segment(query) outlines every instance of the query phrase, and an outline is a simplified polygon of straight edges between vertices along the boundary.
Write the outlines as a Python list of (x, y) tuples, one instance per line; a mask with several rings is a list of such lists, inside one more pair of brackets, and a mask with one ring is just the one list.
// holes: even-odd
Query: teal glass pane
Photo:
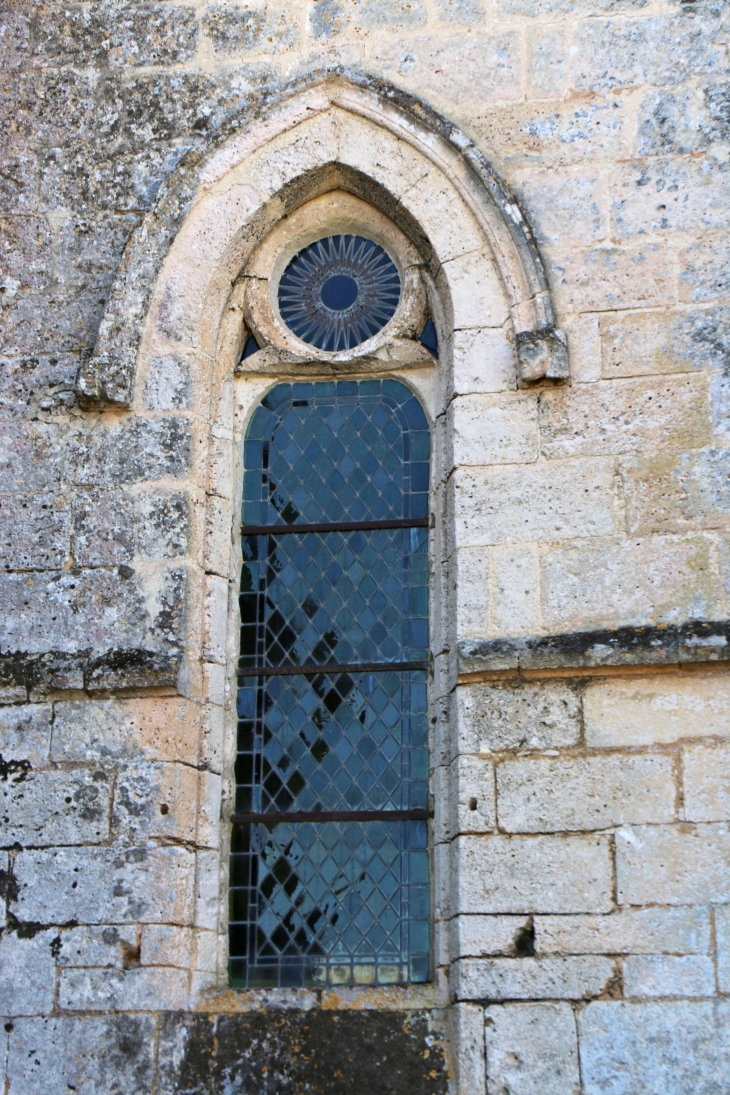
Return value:
[[(428, 534), (425, 528), (246, 534), (243, 538), (236, 790), (236, 812), (284, 815), (294, 812), (424, 810), (428, 804), (427, 680), (425, 670), (400, 667), (428, 658)], [(244, 986), (387, 984), (429, 979), (430, 903), (428, 828), (426, 821), (291, 821), (234, 825), (231, 857), (230, 976), (232, 984)], [(430, 436), (423, 409), (408, 388), (396, 380), (282, 384), (270, 391), (252, 417), (244, 447), (244, 524), (266, 526), (353, 522), (424, 517), (428, 514)], [(317, 673), (272, 675), (265, 670), (319, 666)]]

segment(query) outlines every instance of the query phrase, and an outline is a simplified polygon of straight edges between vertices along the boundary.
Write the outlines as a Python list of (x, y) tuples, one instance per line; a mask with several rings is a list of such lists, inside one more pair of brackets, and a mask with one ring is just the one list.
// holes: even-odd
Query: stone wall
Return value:
[[(5, 141), (0, 168), (0, 448), (2, 893), (0, 1062), (6, 1061), (8, 1095), (300, 1090), (441, 1093), (448, 1083), (463, 1095), (681, 1095), (717, 1092), (730, 1071), (730, 687), (726, 670), (730, 584), (730, 327), (728, 7), (719, 0), (303, 0), (290, 3), (44, 3), (7, 0), (0, 7), (0, 97)], [(434, 847), (437, 966), (432, 987), (404, 992), (237, 994), (226, 991), (221, 861), (227, 769), (226, 633), (234, 628), (228, 563), (206, 555), (206, 528), (234, 478), (214, 452), (215, 482), (202, 455), (210, 440), (234, 437), (199, 396), (202, 362), (178, 334), (185, 285), (156, 306), (155, 322), (169, 349), (142, 378), (133, 410), (79, 406), (75, 376), (90, 356), (126, 243), (162, 196), (173, 193), (169, 225), (182, 224), (192, 163), (243, 120), (264, 118), (291, 84), (311, 85), (336, 66), (396, 85), (457, 124), (494, 165), (525, 209), (545, 262), (559, 325), (569, 335), (571, 383), (517, 388), (512, 332), (502, 301), (488, 331), (464, 319), (451, 345), (461, 364), (435, 433), (444, 458), (443, 531), (434, 552), (436, 607), (456, 598), (435, 653)]]

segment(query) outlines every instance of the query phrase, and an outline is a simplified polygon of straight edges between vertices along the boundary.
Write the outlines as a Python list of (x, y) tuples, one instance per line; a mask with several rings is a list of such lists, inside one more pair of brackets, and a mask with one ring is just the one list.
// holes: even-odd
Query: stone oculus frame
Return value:
[[(436, 712), (456, 681), (455, 596), (443, 565), (455, 545), (443, 489), (454, 465), (446, 414), (452, 397), (482, 377), (484, 391), (504, 390), (544, 378), (555, 380), (568, 376), (565, 338), (555, 328), (550, 292), (532, 235), (516, 202), (475, 147), (453, 127), (402, 93), (339, 75), (289, 95), (262, 118), (233, 133), (196, 163), (184, 162), (129, 242), (102, 322), (94, 355), (79, 374), (78, 393), (89, 409), (117, 409), (110, 422), (125, 408), (145, 419), (187, 415), (192, 430), (194, 459), (188, 486), (199, 514), (199, 549), (191, 566), (180, 690), (204, 709), (202, 754), (224, 780), (222, 816), (230, 814), (236, 718), (233, 703), (239, 640), (237, 597), (241, 563), (240, 528), (243, 440), (248, 420), (265, 392), (282, 379), (372, 373), (399, 378), (417, 393), (430, 417), (433, 434), (431, 561), (432, 712)], [(277, 271), (293, 253), (310, 240), (349, 226), (382, 242), (398, 264), (405, 290), (393, 319), (374, 338), (342, 354), (325, 354), (297, 340), (278, 318), (275, 299)], [(227, 848), (219, 844), (199, 851), (196, 927), (219, 933), (217, 972), (208, 989), (226, 985)], [(190, 374), (190, 391), (170, 394), (169, 407), (148, 407), (145, 392), (163, 389), (172, 363), (181, 363)], [(435, 919), (439, 921), (453, 873), (445, 844), (434, 862)], [(405, 990), (412, 1005), (449, 1002), (445, 982)], [(439, 340), (438, 364), (416, 339), (428, 314), (434, 318)], [(433, 718), (432, 759), (448, 752), (449, 720)], [(242, 347), (253, 330), (262, 349), (241, 362)], [(435, 832), (446, 824), (437, 798)]]

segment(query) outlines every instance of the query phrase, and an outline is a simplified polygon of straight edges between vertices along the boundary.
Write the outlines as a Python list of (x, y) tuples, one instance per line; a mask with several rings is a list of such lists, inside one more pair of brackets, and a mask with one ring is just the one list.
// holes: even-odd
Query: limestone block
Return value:
[(534, 98), (562, 97), (568, 84), (569, 68), (569, 60), (565, 48), (564, 30), (559, 24), (533, 27), (528, 36), (528, 72), (530, 89)]
[(500, 829), (510, 832), (538, 832), (570, 830), (595, 830), (625, 823), (666, 823), (674, 820), (676, 794), (673, 758), (662, 756), (611, 755), (603, 757), (573, 758), (569, 760), (540, 759), (508, 760), (497, 767), (497, 809)]
[(519, 749), (565, 748), (577, 743), (580, 731), (580, 708), (578, 695), (575, 690), (563, 683), (551, 681), (539, 684), (518, 685), (498, 684), (480, 684), (461, 686), (457, 689), (458, 749), (465, 753), (485, 753)]
[(56, 959), (57, 965), (64, 967), (110, 967), (123, 968), (131, 961), (135, 963), (139, 961), (138, 929), (136, 925), (93, 925), (73, 928), (61, 931), (58, 935), (59, 944)]
[(537, 917), (534, 924), (536, 953), (541, 955), (553, 953), (571, 954), (590, 953), (622, 954), (706, 954), (710, 943), (709, 915), (706, 909), (678, 908), (650, 908), (646, 909), (624, 909), (605, 916), (557, 916)]
[[(183, 228), (175, 244), (174, 261), (179, 264), (181, 274), (187, 262), (204, 263), (213, 269), (227, 269), (228, 248), (234, 248), (238, 233), (244, 234), (249, 224), (262, 207), (264, 199), (259, 189), (250, 185), (232, 184), (228, 181), (228, 186), (215, 188), (200, 199), (196, 206), (191, 222)], [(235, 277), (240, 271), (240, 257), (239, 266), (233, 273)]]
[(483, 1092), (485, 1087), (484, 1011), (482, 1007), (465, 1004), (455, 1004), (451, 1010), (450, 1019), (453, 1044), (456, 1050), (457, 1092), (461, 1095), (471, 1095), (475, 1092)]
[(140, 951), (140, 959), (142, 966), (164, 966), (190, 970), (193, 956), (193, 933), (191, 929), (161, 924), (147, 924), (142, 927)]
[(222, 819), (222, 780), (220, 775), (209, 772), (201, 772), (198, 779), (199, 803), (198, 801), (196, 842), (199, 847), (216, 848), (220, 846)]
[(208, 575), (206, 583), (204, 656), (210, 661), (224, 665), (226, 661), (226, 646), (228, 619), (228, 607), (229, 585), (227, 579), (213, 575)]
[(5, 930), (0, 939), (0, 1014), (7, 1016), (47, 1015), (53, 1008), (55, 991), (55, 965), (52, 946), (57, 933), (50, 931), (41, 931), (28, 938)]
[(47, 766), (50, 745), (52, 708), (50, 704), (25, 704), (0, 707), (0, 753), (6, 761), (27, 762), (33, 770)]
[(626, 504), (628, 531), (633, 534), (645, 534), (651, 532), (679, 532), (694, 528), (726, 528), (730, 522), (730, 452), (724, 449), (678, 454), (664, 454), (652, 457), (624, 458), (621, 463), (621, 475)]
[(0, 841), (7, 847), (17, 843), (27, 847), (82, 844), (98, 844), (108, 839), (112, 777), (105, 770), (42, 770), (36, 773), (22, 763), (6, 757), (10, 767), (8, 778), (2, 782), (0, 796), (3, 819)]
[(730, 906), (718, 906), (714, 911), (717, 957), (717, 976), (719, 992), (727, 994), (730, 990)]
[(16, 858), (14, 867), (19, 893), (13, 903), (13, 911), (19, 920), (61, 924), (74, 920), (90, 924), (127, 923), (139, 921), (186, 924), (192, 919), (195, 866), (195, 855), (182, 847), (154, 847), (149, 849), (65, 848), (41, 851), (22, 851)]
[(484, 1012), (486, 1027), (487, 1095), (559, 1095), (576, 1095), (580, 1087), (575, 1020), (572, 1009), (568, 1003), (547, 1003), (543, 1004), (512, 1004), (489, 1007)]
[(711, 236), (690, 245), (679, 254), (679, 299), (685, 302), (703, 303), (726, 299), (730, 296), (730, 242), (724, 233), (715, 237)]
[(116, 781), (112, 822), (115, 839), (129, 843), (142, 842), (154, 837), (163, 837), (174, 840), (193, 841), (196, 833), (198, 797), (198, 772), (187, 765), (143, 762), (121, 768)]
[(516, 359), (514, 344), (509, 339), (505, 330), (486, 329), (455, 330), (452, 337), (453, 385), (456, 394), (474, 394), (484, 392), (498, 392), (516, 389), (517, 384)]
[(464, 548), (454, 553), (447, 568), (443, 568), (455, 587), (455, 619), (447, 609), (445, 613), (444, 630), (444, 638), (447, 643), (453, 641), (452, 637), (479, 636), (483, 635), (488, 625), (489, 603), (489, 552), (483, 548)]
[(59, 1007), (69, 1011), (158, 1011), (182, 1009), (187, 1006), (189, 995), (189, 976), (186, 971), (168, 968), (134, 968), (126, 970), (105, 970), (67, 969), (61, 971), (59, 978)]
[(551, 633), (617, 626), (627, 626), (706, 617), (718, 600), (719, 591), (707, 540), (701, 537), (655, 536), (624, 541), (608, 540), (570, 544), (547, 551), (541, 558), (542, 609), (544, 625)]
[(210, 771), (220, 774), (222, 770), (224, 741), (225, 715), (223, 709), (209, 704), (204, 712), (201, 728), (200, 751), (200, 765)]
[(616, 859), (618, 900), (620, 904), (641, 905), (651, 903), (682, 905), (683, 904), (730, 903), (730, 843), (727, 823), (677, 827), (665, 826), (645, 826), (618, 830), (616, 841)]
[(568, 341), (570, 360), (570, 374), (574, 383), (593, 383), (601, 379), (601, 360), (599, 316), (579, 316), (566, 317), (562, 322)]
[(300, 36), (294, 11), (285, 6), (269, 5), (264, 9), (242, 9), (224, 3), (209, 5), (203, 20), (202, 28), (215, 56), (225, 58), (238, 54), (279, 53), (291, 49), (298, 43)]
[[(432, 167), (428, 174), (421, 177), (400, 199), (404, 207), (418, 219), (427, 235), (439, 261), (443, 263), (455, 258), (479, 251), (484, 245), (484, 237), (477, 222), (466, 209), (463, 201), (441, 171)], [(478, 326), (475, 323), (462, 326)]]
[(611, 909), (611, 859), (609, 838), (601, 836), (579, 837), (534, 836), (529, 837), (484, 836), (462, 836), (454, 844), (458, 860), (458, 888), (455, 898), (454, 913), (476, 913), (603, 912)]
[(70, 552), (70, 517), (66, 501), (62, 496), (17, 494), (19, 495), (0, 495), (0, 550), (5, 568), (9, 570), (41, 570), (61, 567), (68, 561)]
[(73, 500), (73, 559), (76, 566), (92, 567), (109, 566), (130, 563), (134, 555), (134, 529), (132, 500), (116, 489), (108, 490), (90, 489), (75, 492)]
[(64, 1017), (44, 1019), (25, 1019), (15, 1022), (9, 1048), (7, 1071), (10, 1092), (14, 1095), (67, 1095), (70, 1090), (78, 1095), (95, 1095), (109, 1088), (109, 1065), (112, 1061), (115, 1095), (133, 1095), (152, 1090), (155, 1049), (155, 1019), (151, 1016), (110, 1015), (103, 1017)]
[(435, 773), (434, 796), (437, 815), (436, 833), (441, 833), (441, 839), (450, 839), (458, 833), (484, 833), (494, 828), (495, 820), (494, 789), (494, 770), (491, 762), (481, 757), (463, 755), (456, 758), (448, 768), (438, 768)]
[(636, 154), (643, 157), (670, 153), (679, 154), (697, 152), (702, 145), (703, 127), (702, 112), (696, 95), (681, 88), (675, 91), (653, 89), (644, 93), (640, 105), (635, 148)]
[(468, 958), (457, 961), (452, 968), (453, 989), (458, 1000), (496, 1000), (589, 999), (601, 994), (615, 975), (615, 965), (611, 959), (595, 956), (578, 956), (553, 958)]
[(230, 501), (215, 495), (209, 495), (206, 500), (205, 516), (206, 520), (205, 555), (205, 572), (227, 577), (231, 568), (232, 532), (231, 509)]
[(192, 960), (194, 969), (214, 973), (217, 966), (217, 960), (220, 937), (214, 931), (195, 931), (193, 935)]
[[(608, 219), (605, 212), (604, 182), (601, 169), (577, 165), (563, 168), (553, 168), (548, 171), (537, 172), (533, 170), (517, 173), (511, 181), (540, 243), (560, 247), (594, 244), (606, 238), (608, 229)], [(556, 37), (565, 34), (562, 29), (555, 28)], [(560, 47), (564, 58), (564, 37)]]
[(490, 248), (482, 248), (443, 262), (439, 277), (445, 278), (447, 288), (446, 297), (449, 303), (451, 324), (454, 330), (493, 328), (501, 328), (509, 319), (509, 310), (499, 273)]
[(220, 908), (220, 857), (218, 852), (205, 850), (197, 854), (197, 866), (195, 882), (195, 915), (194, 922), (196, 927), (213, 931), (218, 931), (218, 920)]
[(193, 765), (197, 763), (199, 723), (199, 710), (197, 705), (178, 697), (148, 697), (139, 699), (94, 701), (87, 700), (56, 703), (54, 709), (53, 741), (51, 755), (55, 762), (85, 762), (121, 760), (178, 761)]
[(560, 305), (567, 311), (585, 311), (598, 312), (637, 308), (652, 308), (671, 305), (675, 300), (675, 284), (674, 257), (662, 243), (645, 243), (640, 247), (635, 245), (613, 246), (606, 244), (585, 250), (574, 249), (556, 254), (550, 266), (554, 269), (555, 295)]
[(191, 528), (191, 509), (188, 495), (181, 492), (157, 491), (147, 491), (135, 497), (134, 516), (136, 549), (138, 553), (156, 561), (187, 555), (190, 546)]
[(717, 737), (730, 737), (730, 682), (723, 676), (714, 675), (685, 677), (672, 675), (664, 677), (593, 683), (588, 686), (584, 699), (585, 732), (587, 744), (593, 747), (638, 746), (653, 744), (666, 744), (686, 738)]
[(189, 423), (178, 416), (147, 420), (134, 418), (118, 426), (91, 429), (78, 433), (69, 445), (69, 465), (74, 481), (81, 486), (108, 485), (116, 486), (166, 477), (175, 478), (183, 477), (189, 471), (191, 462), (191, 435)]
[[(491, 592), (488, 633), (500, 637), (523, 635), (532, 635), (541, 630), (538, 553), (537, 544), (515, 545), (507, 544), (491, 549), (491, 571), (490, 576)], [(459, 638), (463, 637), (459, 631)]]
[(710, 420), (708, 410), (709, 378), (702, 376), (686, 376), (679, 379), (636, 379), (582, 386), (578, 389), (559, 389), (543, 393), (539, 404), (542, 453), (551, 458), (565, 458), (573, 456), (595, 456), (626, 452), (630, 453), (697, 448), (707, 444), (710, 438)]
[(637, 376), (647, 374), (663, 374), (709, 368), (721, 369), (730, 343), (730, 310), (719, 307), (695, 312), (682, 312), (632, 313), (627, 315), (605, 316), (600, 317), (603, 374), (606, 378)]
[(329, 161), (337, 160), (336, 130), (328, 112), (322, 112), (311, 117), (273, 140), (251, 155), (248, 171), (252, 183), (262, 194), (269, 196), (277, 193), (288, 183)]
[(452, 960), (461, 957), (486, 957), (500, 955), (515, 955), (521, 939), (530, 933), (528, 917), (523, 916), (485, 915), (463, 915), (454, 917), (449, 924), (450, 955)]
[(0, 433), (0, 480), (5, 491), (31, 491), (54, 492), (60, 484), (63, 465), (62, 433), (58, 425), (35, 421), (30, 422), (5, 420)]
[(536, 394), (520, 392), (503, 395), (472, 395), (455, 399), (450, 405), (449, 413), (454, 465), (516, 464), (536, 461), (539, 454)]
[(682, 755), (684, 803), (683, 815), (686, 820), (696, 822), (730, 820), (730, 746), (721, 746), (717, 747), (698, 745), (683, 749)]
[(716, 21), (710, 18), (698, 25), (679, 17), (673, 19), (661, 18), (586, 20), (577, 25), (575, 41), (576, 52), (573, 67), (573, 86), (578, 89), (592, 90), (640, 86), (644, 84), (659, 86), (674, 85), (689, 76), (720, 71), (722, 63), (719, 43), (715, 44)]
[(150, 410), (167, 411), (189, 408), (191, 404), (192, 386), (189, 363), (182, 356), (166, 355), (152, 358), (149, 364), (147, 378), (144, 390), (144, 399), (145, 407)]
[(582, 1079), (586, 1095), (656, 1095), (685, 1095), (689, 1092), (705, 1095), (723, 1089), (730, 1066), (730, 1011), (726, 1003), (687, 1001), (632, 1003), (617, 1001), (601, 1001), (590, 1004), (578, 1014), (579, 1046)]
[(190, 60), (195, 54), (198, 41), (197, 21), (193, 7), (153, 3), (141, 9), (135, 6), (118, 8), (111, 11), (102, 6), (87, 12), (73, 8), (63, 13), (50, 9), (41, 12), (37, 27), (38, 39), (34, 52), (44, 64), (67, 65), (99, 64), (120, 67), (139, 65), (170, 65)]
[(545, 540), (549, 541), (610, 535), (615, 527), (613, 508), (613, 465), (607, 460), (577, 461), (566, 460), (520, 466), (497, 466), (486, 469), (457, 469), (451, 480), (454, 497), (455, 536), (458, 547)]
[(339, 153), (338, 160), (363, 172), (398, 197), (429, 172), (431, 163), (406, 142), (399, 139), (383, 127), (375, 126), (360, 118), (340, 109), (333, 111), (336, 127)]
[(712, 958), (700, 956), (629, 956), (623, 960), (623, 985), (625, 998), (678, 997), (706, 997), (715, 995), (715, 979)]
[(648, 164), (644, 161), (625, 164), (614, 169), (610, 180), (612, 237), (617, 238), (659, 231), (701, 232), (705, 230), (722, 229), (727, 222), (728, 208), (726, 189), (722, 186), (722, 177), (712, 161), (704, 159), (663, 159)]

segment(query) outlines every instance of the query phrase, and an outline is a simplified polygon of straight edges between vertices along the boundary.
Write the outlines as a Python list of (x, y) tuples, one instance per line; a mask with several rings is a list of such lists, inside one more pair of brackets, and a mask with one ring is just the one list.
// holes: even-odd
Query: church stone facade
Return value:
[[(0, 6), (0, 93), (3, 115), (0, 281), (1, 811), (0, 1055), (6, 1095), (287, 1095), (717, 1095), (730, 1077), (730, 336), (728, 15), (723, 0), (344, 0), (52, 3), (6, 0)], [(244, 439), (257, 406), (277, 384), (394, 379), (416, 394), (431, 426), (429, 734), (430, 971), (426, 981), (240, 989), (228, 983), (228, 897), (234, 781)], [(379, 240), (399, 267), (403, 291), (395, 317), (361, 348), (316, 352), (291, 337), (271, 295), (283, 258), (320, 236), (349, 230)], [(438, 349), (419, 340), (430, 317)]]

